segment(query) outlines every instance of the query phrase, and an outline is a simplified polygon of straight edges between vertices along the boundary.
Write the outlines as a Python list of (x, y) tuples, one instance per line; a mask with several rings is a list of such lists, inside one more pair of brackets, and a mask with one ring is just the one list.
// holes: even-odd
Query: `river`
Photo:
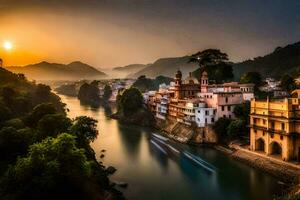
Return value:
[[(168, 199), (182, 199), (187, 200), (192, 199), (225, 200), (238, 200), (242, 199), (257, 200), (266, 200), (271, 199), (282, 191), (282, 186), (277, 179), (256, 169), (234, 160), (220, 152), (214, 149), (205, 147), (193, 147), (168, 140), (152, 133), (158, 132), (147, 128), (122, 124), (117, 121), (106, 117), (113, 111), (109, 108), (91, 108), (88, 106), (81, 105), (77, 98), (60, 95), (63, 102), (67, 104), (68, 112), (69, 117), (73, 118), (77, 116), (84, 115), (92, 117), (98, 120), (99, 137), (93, 142), (92, 146), (96, 153), (97, 159), (107, 166), (113, 166), (117, 168), (117, 172), (111, 176), (111, 180), (121, 182), (125, 182), (129, 184), (127, 188), (119, 188), (125, 195), (129, 199), (141, 199), (145, 200)], [(102, 148), (106, 150), (104, 158), (100, 158)]]

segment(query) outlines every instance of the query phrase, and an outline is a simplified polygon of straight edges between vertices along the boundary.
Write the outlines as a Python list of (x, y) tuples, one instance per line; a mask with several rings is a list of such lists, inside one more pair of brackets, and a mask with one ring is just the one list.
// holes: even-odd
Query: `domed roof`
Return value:
[(196, 78), (192, 76), (192, 73), (189, 73), (189, 75), (184, 81), (185, 84), (199, 84), (199, 82)]

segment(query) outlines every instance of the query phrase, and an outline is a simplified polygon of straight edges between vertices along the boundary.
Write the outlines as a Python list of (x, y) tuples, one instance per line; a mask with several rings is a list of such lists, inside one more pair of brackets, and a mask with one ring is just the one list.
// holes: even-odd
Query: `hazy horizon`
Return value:
[(176, 0), (156, 0), (152, 1), (144, 0), (129, 0), (125, 2), (120, 0), (91, 0), (87, 1), (79, 0), (65, 0), (61, 1), (55, 0), (48, 2), (40, 0), (27, 0), (26, 2), (17, 0), (0, 0), (0, 41), (10, 41), (14, 47), (8, 51), (0, 48), (0, 55), (4, 60), (6, 66), (16, 66), (37, 63), (43, 61), (66, 64), (78, 60), (100, 69), (104, 69), (138, 63), (145, 64), (151, 63), (162, 57), (175, 57), (187, 55), (206, 48), (218, 48), (227, 53), (231, 61), (241, 61), (264, 55), (274, 50), (278, 46), (283, 46), (300, 40), (300, 15), (298, 11), (300, 7), (300, 2), (296, 1), (283, 2), (279, 0), (255, 1), (239, 1), (223, 2), (215, 0), (210, 1), (206, 0), (197, 1), (193, 0), (184, 1)]

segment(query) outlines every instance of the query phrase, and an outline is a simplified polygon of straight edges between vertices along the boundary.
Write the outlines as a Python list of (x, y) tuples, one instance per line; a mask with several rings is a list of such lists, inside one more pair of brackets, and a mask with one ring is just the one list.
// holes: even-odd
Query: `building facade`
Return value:
[(192, 76), (191, 72), (187, 78), (183, 79), (181, 71), (178, 70), (175, 75), (174, 82), (171, 82), (170, 85), (161, 85), (159, 91), (151, 91), (145, 94), (144, 95), (145, 101), (150, 109), (157, 118), (164, 119), (171, 117), (176, 119), (178, 121), (190, 125), (194, 123), (199, 127), (204, 127), (212, 124), (220, 118), (222, 117), (229, 118), (234, 118), (234, 107), (254, 97), (253, 91), (254, 85), (252, 84), (242, 84), (235, 82), (220, 84), (209, 84), (209, 79), (208, 74), (204, 71), (198, 79)]
[(283, 99), (279, 99), (273, 100), (269, 99), (265, 100), (255, 100), (255, 99), (251, 101), (250, 124), (250, 149), (254, 151), (258, 151), (268, 155), (280, 158), (285, 161), (294, 160), (300, 161), (300, 98), (285, 98)]

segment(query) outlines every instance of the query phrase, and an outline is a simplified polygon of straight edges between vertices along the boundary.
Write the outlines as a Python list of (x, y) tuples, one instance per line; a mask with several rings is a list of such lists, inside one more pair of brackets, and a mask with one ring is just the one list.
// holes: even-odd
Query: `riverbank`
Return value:
[(218, 138), (216, 133), (213, 130), (212, 126), (208, 126), (206, 127), (200, 128), (195, 125), (187, 125), (183, 123), (179, 122), (174, 119), (170, 117), (168, 117), (168, 118), (164, 120), (157, 118), (156, 119), (155, 128), (166, 134), (168, 137), (182, 143), (197, 144), (215, 144), (218, 142)]

